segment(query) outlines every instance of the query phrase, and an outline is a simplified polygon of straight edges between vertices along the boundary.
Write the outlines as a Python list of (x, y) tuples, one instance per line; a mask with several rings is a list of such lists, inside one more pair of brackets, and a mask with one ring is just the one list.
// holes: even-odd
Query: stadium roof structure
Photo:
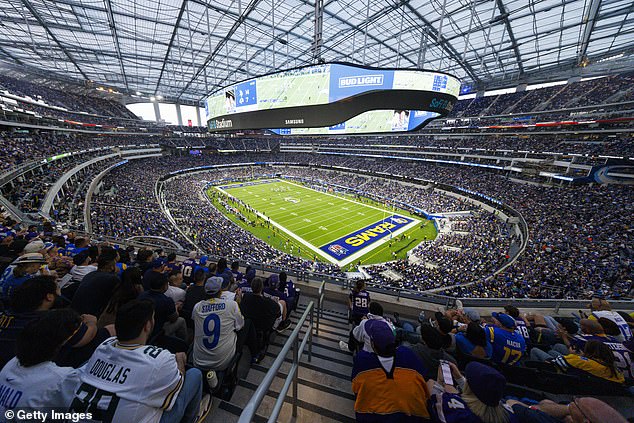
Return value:
[(544, 82), (556, 75), (562, 77), (593, 73), (616, 72), (631, 68), (634, 54), (634, 2), (628, 0), (171, 0), (0, 0), (0, 60), (17, 66), (114, 87), (128, 94), (161, 95), (167, 100), (196, 103), (218, 88), (249, 77), (322, 61), (341, 61), (374, 66), (436, 69), (455, 74), (467, 85), (477, 88), (503, 87), (520, 82)]

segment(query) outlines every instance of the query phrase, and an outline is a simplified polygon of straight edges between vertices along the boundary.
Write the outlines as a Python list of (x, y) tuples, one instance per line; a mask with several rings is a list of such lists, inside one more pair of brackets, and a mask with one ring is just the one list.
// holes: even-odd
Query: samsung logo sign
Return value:
[(286, 125), (291, 125), (302, 124), (304, 123), (304, 119), (286, 119), (285, 122)]
[(379, 75), (352, 76), (338, 78), (339, 88), (353, 87), (366, 86), (379, 86), (383, 85), (384, 76), (379, 74)]

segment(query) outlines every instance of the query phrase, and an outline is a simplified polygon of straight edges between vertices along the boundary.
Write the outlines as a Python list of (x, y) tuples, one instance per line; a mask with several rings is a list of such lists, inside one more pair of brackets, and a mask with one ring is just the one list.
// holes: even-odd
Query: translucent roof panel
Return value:
[(452, 73), (471, 86), (482, 88), (507, 86), (514, 83), (546, 81), (553, 77), (585, 76), (592, 72), (592, 64), (623, 53), (619, 60), (610, 62), (609, 71), (616, 72), (631, 68), (634, 43), (634, 8), (631, 0), (428, 0), (323, 0), (323, 20), (319, 53), (315, 55), (315, 2), (310, 0), (0, 0), (0, 61), (78, 80), (91, 80), (131, 94), (139, 92), (146, 96), (161, 95), (167, 100), (195, 104), (218, 88), (243, 79), (271, 72), (323, 61), (343, 61), (372, 66), (434, 69)]

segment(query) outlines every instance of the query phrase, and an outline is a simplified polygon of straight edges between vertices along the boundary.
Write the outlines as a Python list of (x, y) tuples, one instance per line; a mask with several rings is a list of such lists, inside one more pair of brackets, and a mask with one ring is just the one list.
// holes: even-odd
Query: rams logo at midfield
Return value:
[[(396, 227), (396, 225), (388, 222), (384, 222), (355, 235), (345, 239), (345, 243), (346, 243), (355, 247), (361, 246), (372, 238), (380, 236), (380, 234), (384, 234), (390, 230)], [(407, 223), (407, 219), (402, 219), (406, 222), (396, 222), (399, 223)], [(401, 218), (391, 218), (396, 221), (396, 220)]]

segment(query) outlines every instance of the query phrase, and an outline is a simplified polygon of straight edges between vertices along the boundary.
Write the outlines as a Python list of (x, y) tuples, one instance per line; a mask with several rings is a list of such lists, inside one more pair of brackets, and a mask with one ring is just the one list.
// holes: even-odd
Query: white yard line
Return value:
[[(256, 210), (255, 211), (256, 214), (263, 219), (269, 222), (274, 226), (314, 252), (318, 254), (330, 262), (336, 264), (340, 263), (338, 261), (329, 255), (318, 248), (309, 243), (302, 238), (278, 223)], [(221, 192), (234, 199), (234, 200), (238, 200), (238, 199), (226, 191), (217, 186), (215, 188)]]
[[(255, 213), (260, 217), (268, 221), (274, 226), (331, 263), (336, 264), (340, 266), (344, 266), (358, 259), (368, 253), (380, 247), (402, 233), (416, 226), (421, 221), (408, 216), (414, 221), (401, 228), (393, 232), (391, 236), (387, 236), (379, 240), (372, 243), (353, 254), (341, 260), (338, 260), (313, 245), (275, 221), (255, 210)], [(347, 201), (359, 205), (371, 208), (386, 213), (385, 217), (394, 215), (398, 213), (391, 211), (337, 196), (325, 192), (315, 191), (321, 194), (329, 195), (335, 198)], [(277, 181), (300, 187), (306, 190), (314, 190), (289, 181), (277, 179)], [(235, 200), (239, 200), (238, 199), (218, 186), (214, 187)], [(349, 233), (348, 235), (357, 231), (358, 229)]]

